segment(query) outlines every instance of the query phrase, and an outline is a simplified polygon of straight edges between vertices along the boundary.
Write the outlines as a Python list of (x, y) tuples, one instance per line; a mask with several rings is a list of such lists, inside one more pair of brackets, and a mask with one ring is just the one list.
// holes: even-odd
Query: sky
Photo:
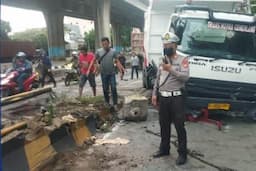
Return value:
[[(43, 13), (39, 11), (29, 10), (1, 5), (1, 19), (9, 22), (12, 30), (11, 34), (22, 31), (32, 28), (41, 28), (46, 27), (46, 24), (44, 18)], [(78, 24), (82, 32), (88, 31), (94, 28), (93, 22), (91, 21), (85, 20), (69, 17), (65, 17), (64, 19), (64, 23), (67, 24), (73, 23), (74, 24)]]
[(10, 27), (11, 25), (12, 32), (18, 32), (23, 31), (29, 28), (39, 28), (46, 27), (46, 24), (42, 12), (30, 10), (26, 10), (18, 8), (16, 8), (5, 6), (1, 6), (1, 19), (6, 21), (10, 22)]

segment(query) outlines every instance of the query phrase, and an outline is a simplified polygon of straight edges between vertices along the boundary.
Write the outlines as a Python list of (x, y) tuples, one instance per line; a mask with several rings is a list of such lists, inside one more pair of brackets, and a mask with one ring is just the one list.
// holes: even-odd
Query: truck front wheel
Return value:
[(152, 88), (152, 87), (148, 74), (146, 70), (143, 70), (143, 88), (149, 89)]

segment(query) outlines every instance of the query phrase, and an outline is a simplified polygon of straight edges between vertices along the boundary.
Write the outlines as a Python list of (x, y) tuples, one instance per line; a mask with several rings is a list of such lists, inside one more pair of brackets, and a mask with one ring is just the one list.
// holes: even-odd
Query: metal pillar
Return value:
[(64, 26), (63, 22), (64, 16), (62, 13), (54, 11), (45, 11), (43, 12), (47, 26), (48, 38), (48, 52), (50, 57), (53, 58), (60, 58), (65, 57), (65, 51), (64, 32)]
[(96, 10), (95, 11), (96, 15), (95, 24), (96, 42), (96, 48), (100, 47), (101, 39), (103, 37), (108, 37), (110, 40), (110, 16), (111, 0), (96, 0), (95, 2), (95, 6)]

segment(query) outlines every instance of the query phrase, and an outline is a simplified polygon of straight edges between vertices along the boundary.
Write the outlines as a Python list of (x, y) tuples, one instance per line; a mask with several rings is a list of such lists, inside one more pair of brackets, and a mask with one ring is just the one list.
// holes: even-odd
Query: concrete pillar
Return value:
[(121, 25), (117, 23), (113, 23), (111, 24), (112, 28), (113, 44), (113, 46), (117, 51), (121, 51), (122, 46), (121, 43), (120, 26)]
[(52, 58), (61, 58), (65, 57), (65, 51), (64, 32), (64, 26), (63, 22), (64, 16), (62, 13), (54, 11), (43, 11), (44, 15), (47, 26), (48, 38), (48, 48), (49, 56)]
[(101, 32), (98, 24), (99, 22), (97, 19), (97, 17), (94, 22), (95, 34), (95, 50), (96, 50), (101, 47), (101, 39), (100, 41), (102, 34), (101, 36)]
[(96, 41), (96, 48), (100, 47), (101, 43), (101, 39), (102, 37), (106, 37), (110, 38), (110, 16), (111, 0), (95, 0), (95, 13), (96, 13), (95, 17), (96, 17), (95, 21), (95, 25)]

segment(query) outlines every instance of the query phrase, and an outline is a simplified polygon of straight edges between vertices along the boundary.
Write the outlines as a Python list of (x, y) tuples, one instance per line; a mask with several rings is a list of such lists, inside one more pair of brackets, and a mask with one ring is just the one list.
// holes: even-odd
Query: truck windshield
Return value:
[(181, 43), (178, 48), (182, 52), (187, 53), (191, 55), (196, 55), (201, 56), (212, 57), (218, 59), (229, 59), (245, 61), (256, 61), (256, 38), (255, 33), (242, 32), (238, 31), (233, 31), (221, 29), (209, 28), (208, 25), (208, 20), (204, 19), (187, 19), (185, 22), (183, 34), (181, 41)]

